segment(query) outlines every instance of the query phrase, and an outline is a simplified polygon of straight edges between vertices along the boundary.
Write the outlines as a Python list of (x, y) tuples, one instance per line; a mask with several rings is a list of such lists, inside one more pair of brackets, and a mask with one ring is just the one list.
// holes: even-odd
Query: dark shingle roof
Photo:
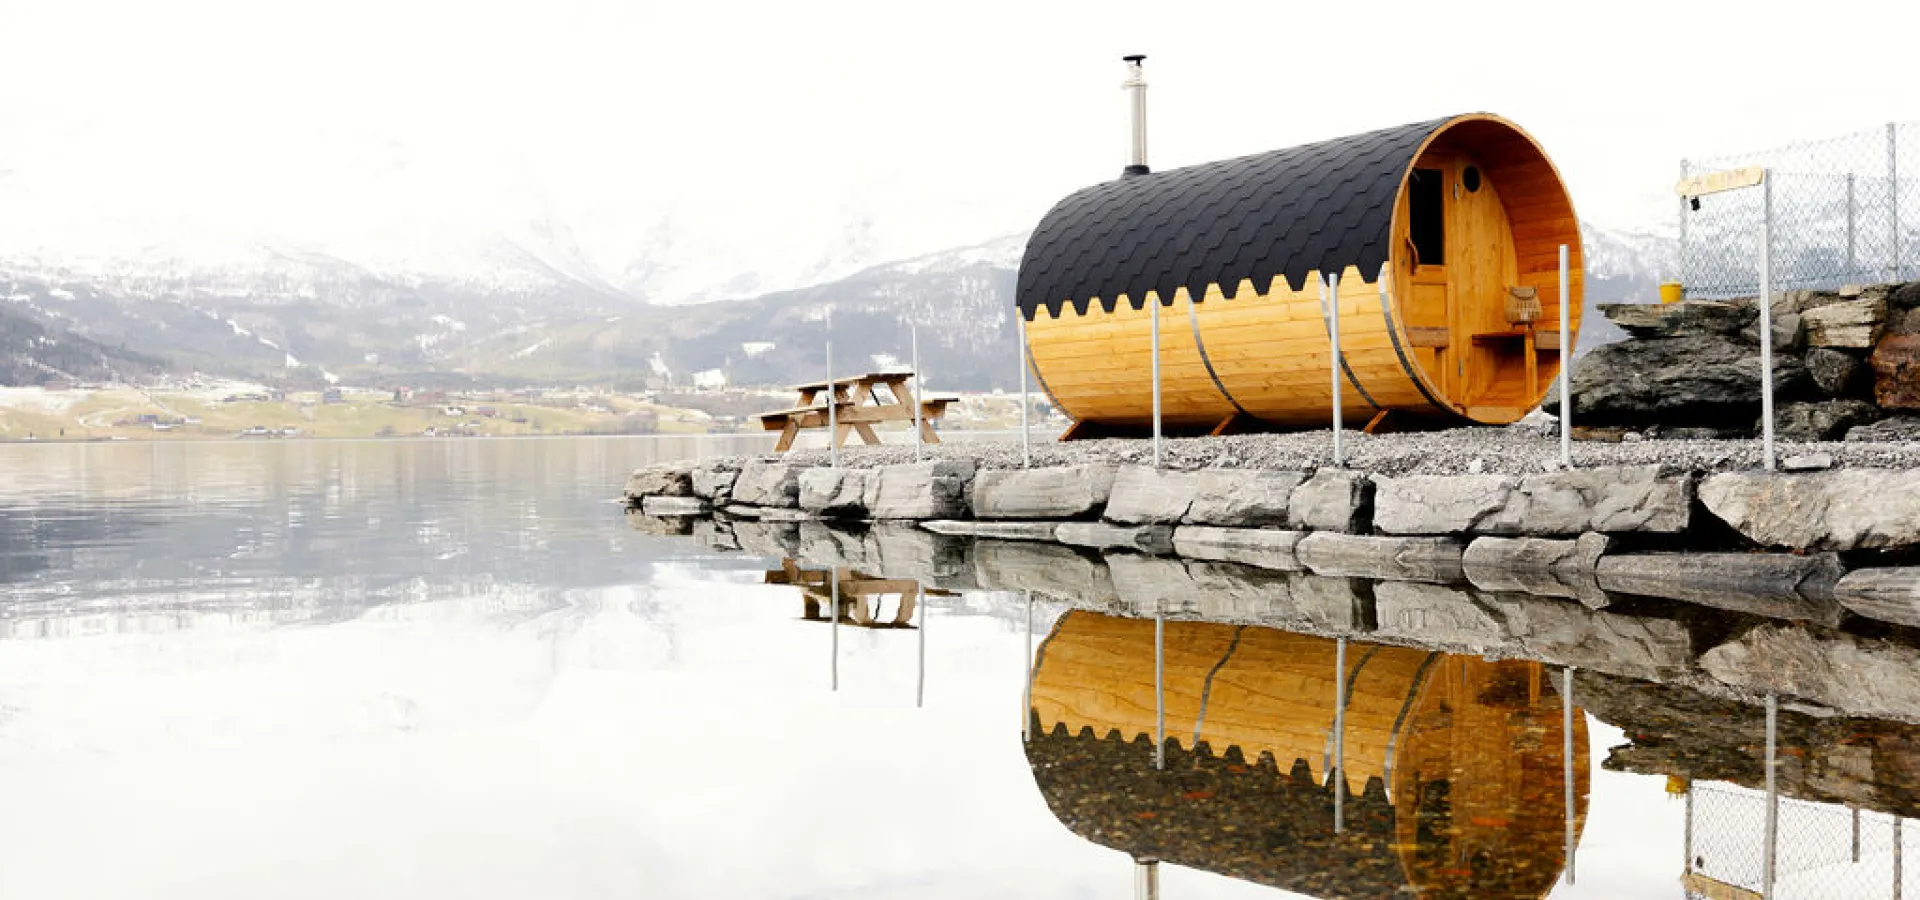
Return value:
[(1069, 301), (1082, 315), (1095, 296), (1109, 313), (1122, 293), (1139, 309), (1150, 290), (1170, 304), (1178, 286), (1197, 296), (1210, 284), (1219, 284), (1230, 298), (1246, 278), (1262, 289), (1278, 274), (1298, 291), (1311, 271), (1336, 271), (1353, 264), (1371, 277), (1388, 260), (1390, 223), (1400, 182), (1424, 140), (1451, 119), (1439, 119), (1265, 153), (1121, 179), (1083, 189), (1062, 200), (1042, 220), (1028, 242), (1018, 276), (1017, 303), (1029, 320), (1042, 305), (1056, 316)]

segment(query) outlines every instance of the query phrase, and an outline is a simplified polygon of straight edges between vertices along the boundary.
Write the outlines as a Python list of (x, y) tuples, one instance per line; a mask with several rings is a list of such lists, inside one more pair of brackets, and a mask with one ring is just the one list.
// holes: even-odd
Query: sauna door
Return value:
[(1507, 320), (1506, 289), (1516, 283), (1514, 246), (1505, 210), (1493, 184), (1471, 157), (1430, 151), (1418, 163), (1409, 179), (1406, 241), (1411, 297), (1406, 311), (1410, 341), (1445, 400), (1462, 412), (1471, 407), (1523, 405), (1524, 357), (1533, 349)]

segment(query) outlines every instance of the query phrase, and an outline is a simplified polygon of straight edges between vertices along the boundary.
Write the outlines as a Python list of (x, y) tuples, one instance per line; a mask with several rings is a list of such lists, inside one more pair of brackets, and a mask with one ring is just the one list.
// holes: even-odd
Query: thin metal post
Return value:
[(831, 317), (829, 312), (828, 319), (829, 336), (826, 343), (826, 361), (827, 373), (825, 390), (828, 409), (829, 427), (827, 437), (829, 445), (830, 467), (838, 468), (837, 413), (837, 390), (833, 376), (832, 342), (830, 337)]
[(1017, 324), (1020, 354), (1020, 413), (1023, 468), (1031, 468), (1030, 424), (1029, 363), (1024, 323), (1025, 319), (1016, 311), (1015, 315)]
[(930, 618), (923, 587), (916, 583), (916, 597), (920, 622), (918, 630), (918, 675), (916, 687), (916, 708), (923, 707), (926, 678), (926, 640), (927, 626)]
[(1769, 693), (1766, 698), (1766, 762), (1765, 777), (1766, 799), (1762, 881), (1763, 885), (1762, 896), (1768, 900), (1772, 900), (1774, 892), (1777, 847), (1778, 807), (1778, 795), (1776, 782), (1778, 701), (1776, 695)]
[(830, 665), (832, 690), (837, 692), (838, 684), (838, 632), (840, 605), (840, 596), (837, 567), (830, 567), (831, 597), (831, 629), (832, 635)]
[(1764, 468), (1770, 472), (1776, 468), (1774, 428), (1774, 392), (1773, 388), (1771, 296), (1772, 290), (1771, 232), (1772, 218), (1772, 170), (1765, 170), (1762, 182), (1763, 221), (1761, 226), (1759, 271), (1760, 281), (1759, 301), (1760, 311), (1759, 331), (1761, 336), (1760, 345), (1763, 457)]
[(921, 460), (924, 442), (923, 431), (922, 410), (928, 396), (925, 386), (925, 380), (921, 372), (918, 354), (917, 323), (910, 328), (911, 354), (911, 364), (913, 369), (914, 385), (912, 390), (914, 407), (913, 411), (914, 453), (916, 462)]
[(1901, 192), (1898, 177), (1897, 144), (1897, 125), (1891, 122), (1887, 126), (1887, 167), (1890, 198), (1890, 234), (1891, 244), (1889, 274), (1889, 282), (1896, 282), (1900, 280), (1903, 266), (1900, 221), (1900, 208)]
[(1150, 307), (1152, 405), (1152, 449), (1153, 465), (1157, 470), (1162, 464), (1162, 399), (1160, 305), (1156, 295), (1150, 293), (1146, 298)]
[(1338, 306), (1338, 294), (1339, 274), (1335, 273), (1328, 276), (1322, 283), (1322, 306), (1328, 316), (1331, 353), (1330, 362), (1332, 406), (1332, 458), (1334, 467), (1344, 467), (1341, 359), (1341, 346), (1339, 326), (1340, 314)]
[(1164, 614), (1156, 610), (1154, 638), (1155, 658), (1154, 662), (1156, 713), (1155, 768), (1162, 771), (1165, 767), (1165, 704), (1164, 681)]
[[(1679, 270), (1673, 277), (1682, 284), (1683, 291), (1687, 281), (1688, 269), (1690, 199), (1684, 196), (1679, 198), (1679, 232), (1677, 265)], [(1683, 158), (1680, 162), (1680, 181), (1685, 182), (1690, 176), (1690, 163)]]
[(1346, 679), (1347, 640), (1343, 637), (1337, 639), (1336, 650), (1336, 685), (1334, 735), (1334, 757), (1332, 769), (1332, 783), (1334, 794), (1334, 834), (1344, 833), (1344, 797), (1345, 793), (1344, 764), (1344, 718), (1347, 694)]
[(1897, 815), (1892, 822), (1893, 833), (1892, 862), (1892, 900), (1901, 900), (1904, 885), (1902, 820)]
[(1849, 172), (1845, 177), (1846, 193), (1846, 271), (1850, 278), (1858, 274), (1856, 242), (1857, 225), (1856, 178), (1854, 173)]
[(1031, 723), (1033, 715), (1032, 698), (1032, 691), (1034, 675), (1033, 640), (1033, 594), (1031, 590), (1025, 592), (1026, 607), (1025, 612), (1026, 656), (1022, 717), (1022, 732), (1023, 742), (1031, 739)]
[(1576, 849), (1575, 828), (1576, 808), (1575, 785), (1575, 758), (1573, 682), (1574, 667), (1565, 667), (1562, 674), (1561, 698), (1563, 709), (1563, 763), (1565, 840), (1566, 882), (1570, 885), (1576, 884)]
[(1560, 445), (1563, 468), (1571, 469), (1571, 423), (1573, 407), (1570, 391), (1570, 372), (1573, 356), (1574, 344), (1570, 313), (1570, 252), (1568, 244), (1561, 244), (1559, 250), (1559, 286), (1560, 356), (1559, 369), (1560, 417)]
[(1694, 870), (1694, 793), (1690, 777), (1685, 799), (1684, 844), (1685, 854), (1684, 871), (1690, 875)]
[(1136, 900), (1159, 900), (1159, 885), (1158, 870), (1159, 860), (1150, 858), (1135, 858), (1135, 892)]
[(1856, 807), (1849, 808), (1851, 821), (1851, 861), (1857, 864), (1860, 860), (1861, 846), (1861, 821), (1860, 810)]

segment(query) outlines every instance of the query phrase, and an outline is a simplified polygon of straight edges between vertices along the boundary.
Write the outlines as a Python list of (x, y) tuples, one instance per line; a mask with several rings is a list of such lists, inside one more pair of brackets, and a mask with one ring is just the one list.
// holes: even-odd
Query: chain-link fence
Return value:
[(1752, 296), (1758, 293), (1760, 228), (1765, 218), (1766, 193), (1771, 192), (1773, 285), (1776, 290), (1830, 289), (1844, 284), (1894, 282), (1920, 276), (1920, 123), (1909, 123), (1757, 152), (1681, 162), (1682, 178), (1728, 169), (1756, 166), (1767, 167), (1770, 189), (1749, 188), (1700, 197), (1698, 210), (1681, 200), (1680, 278), (1690, 296), (1701, 298)]
[[(1893, 900), (1920, 896), (1920, 874), (1906, 860), (1920, 861), (1920, 823), (1906, 823), (1888, 814), (1787, 798), (1780, 798), (1774, 847), (1772, 900)], [(1756, 897), (1765, 893), (1767, 856), (1766, 796), (1763, 792), (1722, 785), (1695, 785), (1689, 800), (1687, 894), (1690, 900), (1734, 896), (1723, 889), (1731, 886)]]

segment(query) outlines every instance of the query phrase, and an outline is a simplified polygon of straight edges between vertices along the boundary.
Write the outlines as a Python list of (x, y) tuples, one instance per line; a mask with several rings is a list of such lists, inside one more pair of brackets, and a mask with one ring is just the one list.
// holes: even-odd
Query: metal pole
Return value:
[(1575, 828), (1576, 808), (1575, 785), (1575, 759), (1573, 683), (1574, 667), (1563, 668), (1561, 696), (1563, 709), (1563, 762), (1566, 880), (1569, 885), (1576, 884), (1576, 851)]
[(1900, 210), (1901, 192), (1898, 177), (1897, 146), (1897, 125), (1890, 122), (1887, 126), (1887, 166), (1890, 201), (1890, 233), (1891, 245), (1889, 281), (1900, 281), (1903, 251), (1900, 227)]
[(832, 343), (830, 335), (831, 317), (829, 312), (828, 319), (829, 336), (826, 343), (826, 365), (827, 369), (826, 388), (826, 400), (828, 408), (829, 428), (827, 436), (829, 445), (830, 467), (838, 468), (837, 415), (837, 391), (833, 376)]
[(1769, 693), (1766, 698), (1766, 765), (1765, 776), (1766, 800), (1762, 879), (1763, 883), (1762, 897), (1772, 900), (1774, 892), (1778, 818), (1778, 797), (1776, 780), (1778, 703), (1776, 695)]
[[(1689, 197), (1679, 197), (1679, 233), (1677, 265), (1679, 269), (1674, 278), (1681, 283), (1684, 290), (1687, 281), (1689, 240), (1688, 222), (1690, 209)], [(1680, 181), (1684, 182), (1689, 178), (1690, 164), (1683, 158), (1680, 162)]]
[(1904, 885), (1902, 821), (1897, 815), (1893, 821), (1893, 861), (1892, 896), (1893, 900), (1901, 900)]
[(1023, 467), (1031, 468), (1030, 427), (1029, 360), (1024, 325), (1025, 319), (1015, 311), (1020, 349), (1020, 404), (1021, 439)]
[(1851, 861), (1857, 864), (1860, 860), (1861, 844), (1861, 834), (1860, 829), (1861, 821), (1860, 810), (1856, 808), (1850, 808), (1851, 820)]
[(1160, 305), (1156, 296), (1150, 293), (1147, 299), (1150, 305), (1152, 406), (1152, 449), (1153, 465), (1157, 470), (1162, 464), (1162, 384), (1160, 350), (1161, 337), (1160, 330)]
[(1332, 401), (1332, 458), (1334, 467), (1344, 467), (1344, 454), (1342, 436), (1342, 398), (1341, 353), (1339, 325), (1338, 290), (1339, 274), (1329, 275), (1322, 284), (1323, 307), (1329, 318), (1331, 387)]
[(1334, 834), (1344, 833), (1344, 803), (1345, 785), (1343, 768), (1344, 760), (1344, 716), (1346, 704), (1347, 640), (1343, 637), (1337, 639), (1336, 650), (1336, 685), (1334, 735), (1334, 759), (1332, 769), (1332, 778), (1334, 794)]
[(921, 461), (924, 445), (922, 414), (923, 405), (928, 397), (925, 387), (925, 381), (920, 369), (917, 338), (917, 323), (911, 327), (911, 362), (914, 378), (914, 388), (912, 392), (914, 398), (913, 421), (915, 462)]
[(1165, 766), (1165, 705), (1164, 682), (1164, 614), (1156, 610), (1154, 636), (1155, 658), (1156, 737), (1154, 762), (1156, 770), (1163, 770)]
[(1136, 900), (1159, 900), (1158, 860), (1151, 858), (1135, 859), (1135, 889)]
[(1760, 355), (1762, 390), (1763, 465), (1770, 472), (1776, 468), (1775, 456), (1771, 312), (1772, 272), (1771, 249), (1772, 185), (1771, 170), (1765, 170), (1762, 181), (1763, 221), (1761, 228), (1759, 269), (1760, 281)]
[(1025, 595), (1026, 603), (1025, 615), (1026, 657), (1022, 718), (1022, 732), (1023, 742), (1031, 739), (1032, 704), (1032, 689), (1034, 676), (1033, 659), (1033, 594), (1030, 589)]
[(1694, 794), (1690, 776), (1685, 799), (1684, 844), (1685, 854), (1684, 870), (1688, 875), (1694, 871)]
[(837, 652), (838, 644), (838, 631), (840, 604), (840, 598), (837, 567), (830, 567), (830, 573), (832, 610), (831, 615), (831, 629), (832, 635), (830, 665), (832, 690), (837, 692), (838, 684)]
[(1856, 179), (1854, 173), (1849, 172), (1845, 177), (1846, 193), (1846, 271), (1850, 278), (1858, 274), (1856, 245), (1857, 219), (1856, 208)]
[(1573, 356), (1574, 344), (1570, 313), (1570, 251), (1568, 245), (1562, 244), (1559, 249), (1559, 281), (1560, 353), (1559, 375), (1560, 411), (1560, 445), (1563, 468), (1571, 469), (1571, 423), (1573, 407), (1570, 391), (1570, 372)]
[(924, 706), (924, 691), (926, 680), (926, 640), (927, 626), (930, 619), (923, 587), (916, 583), (916, 594), (920, 623), (918, 639), (918, 675), (916, 689), (916, 709)]

